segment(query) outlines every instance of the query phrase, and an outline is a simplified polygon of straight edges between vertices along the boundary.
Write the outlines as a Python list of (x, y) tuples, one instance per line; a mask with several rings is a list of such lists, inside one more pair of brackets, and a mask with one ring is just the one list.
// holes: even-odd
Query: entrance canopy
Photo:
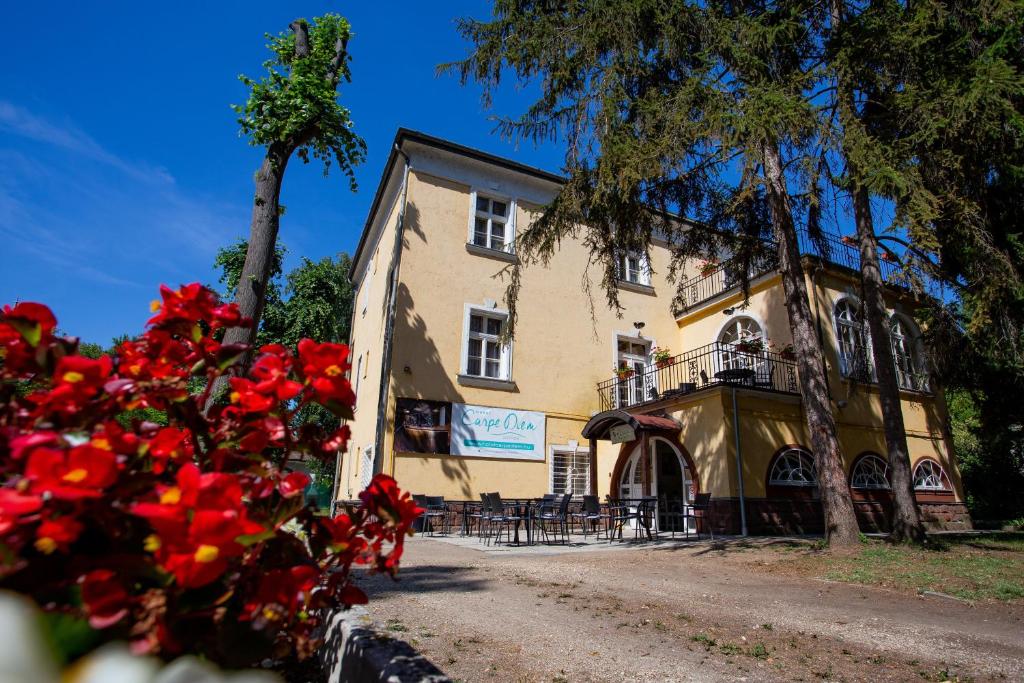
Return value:
[(582, 436), (587, 439), (594, 440), (612, 440), (611, 432), (614, 428), (620, 426), (628, 426), (637, 434), (644, 432), (668, 430), (669, 431), (679, 431), (682, 426), (676, 419), (665, 416), (638, 414), (633, 414), (623, 410), (609, 410), (598, 413), (591, 418), (582, 430)]

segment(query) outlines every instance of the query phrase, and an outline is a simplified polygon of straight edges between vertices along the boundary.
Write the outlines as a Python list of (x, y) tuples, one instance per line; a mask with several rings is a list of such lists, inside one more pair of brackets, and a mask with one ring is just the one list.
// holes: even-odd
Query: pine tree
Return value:
[(804, 20), (816, 6), (809, 2), (721, 2), (698, 4), (672, 0), (569, 0), (557, 3), (496, 0), (492, 21), (461, 20), (459, 30), (473, 47), (468, 59), (445, 67), (483, 85), (486, 104), (507, 70), (524, 80), (539, 81), (541, 95), (520, 118), (504, 120), (498, 127), (503, 134), (520, 139), (564, 139), (568, 182), (539, 218), (516, 240), (520, 265), (512, 268), (507, 298), (514, 333), (515, 305), (523, 266), (550, 260), (561, 239), (580, 236), (603, 271), (602, 285), (613, 308), (617, 308), (617, 263), (623, 254), (645, 251), (655, 232), (667, 238), (673, 249), (672, 272), (677, 273), (689, 258), (729, 252), (740, 262), (740, 273), (766, 250), (763, 219), (768, 218), (777, 253), (796, 353), (807, 426), (817, 468), (829, 543), (858, 543), (858, 528), (847, 483), (826, 381), (823, 349), (814, 328), (797, 239), (796, 220), (802, 204), (794, 205), (790, 184), (808, 182), (818, 128), (817, 107), (807, 95), (821, 79), (820, 44)]

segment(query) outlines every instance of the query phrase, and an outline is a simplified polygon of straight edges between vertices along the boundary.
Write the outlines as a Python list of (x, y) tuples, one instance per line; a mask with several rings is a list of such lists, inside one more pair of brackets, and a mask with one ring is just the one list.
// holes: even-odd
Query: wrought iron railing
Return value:
[(787, 355), (766, 351), (750, 350), (746, 347), (717, 342), (675, 356), (660, 363), (651, 362), (642, 372), (624, 373), (611, 379), (600, 382), (598, 388), (601, 410), (623, 408), (682, 395), (719, 385), (731, 385), (779, 393), (798, 394), (796, 362)]
[[(741, 267), (734, 258), (723, 262), (716, 267), (685, 281), (680, 288), (680, 308), (676, 314), (681, 314), (701, 304), (739, 288), (742, 281), (739, 271)], [(798, 230), (798, 242), (801, 254), (815, 256), (831, 263), (858, 271), (860, 267), (859, 247), (854, 243), (847, 243), (842, 237), (829, 233), (823, 233), (819, 238), (812, 238), (806, 230)], [(772, 251), (772, 255), (760, 259), (750, 266), (748, 281), (777, 269), (777, 258)], [(880, 259), (880, 268), (883, 279), (887, 282), (899, 284), (902, 280), (898, 263)], [(769, 245), (770, 251), (775, 249), (773, 245)]]

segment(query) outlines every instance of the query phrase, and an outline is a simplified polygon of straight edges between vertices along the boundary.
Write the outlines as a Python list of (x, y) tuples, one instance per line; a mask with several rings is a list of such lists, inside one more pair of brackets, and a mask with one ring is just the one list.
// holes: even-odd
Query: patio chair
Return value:
[(687, 524), (688, 512), (686, 501), (678, 498), (662, 501), (659, 511), (659, 517), (664, 519), (673, 539), (676, 537), (676, 533), (680, 531), (680, 525), (685, 537), (689, 538), (689, 525)]
[(605, 533), (606, 537), (609, 542), (617, 538), (621, 540), (623, 528), (627, 522), (634, 518), (635, 513), (630, 509), (628, 503), (618, 500), (609, 500), (607, 507), (607, 511)]
[(687, 519), (694, 519), (698, 538), (699, 540), (702, 526), (706, 528), (711, 540), (714, 540), (712, 522), (710, 515), (710, 511), (711, 493), (700, 493), (695, 496), (693, 503), (688, 506), (689, 510), (683, 517), (684, 525)]
[(413, 494), (412, 498), (416, 506), (424, 510), (424, 511), (414, 523), (414, 530), (420, 533), (426, 533), (429, 522), (427, 511), (428, 505), (426, 496), (421, 494)]
[(553, 524), (557, 524), (557, 529), (561, 536), (564, 542), (568, 543), (568, 510), (571, 499), (571, 494), (564, 494), (557, 508), (552, 507), (545, 511), (541, 511), (534, 517), (547, 542), (549, 538), (549, 527)]
[(651, 532), (655, 525), (655, 521), (657, 505), (657, 499), (652, 497), (641, 499), (636, 509), (635, 516), (636, 524), (634, 528), (634, 539), (640, 538), (642, 533), (646, 536), (646, 540), (653, 540), (655, 532)]
[(492, 539), (496, 541), (500, 543), (502, 527), (507, 530), (509, 544), (512, 540), (512, 530), (513, 526), (518, 524), (522, 519), (519, 515), (511, 512), (502, 500), (500, 494), (496, 493), (486, 494), (487, 501), (489, 502), (490, 514), (488, 518), (488, 524), (489, 528), (485, 543), (490, 544), (492, 538), (490, 530), (496, 528), (496, 533)]
[(430, 522), (431, 530), (430, 532), (432, 536), (435, 531), (435, 523), (439, 523), (441, 534), (449, 535), (451, 530), (451, 512), (443, 496), (426, 496), (426, 514)]
[(579, 521), (581, 525), (584, 537), (586, 539), (588, 532), (588, 525), (593, 525), (595, 529), (599, 528), (601, 523), (608, 514), (601, 511), (600, 504), (597, 496), (591, 495), (584, 495), (582, 501), (582, 509), (578, 512), (572, 513), (572, 518)]
[(479, 511), (475, 511), (470, 514), (470, 518), (475, 519), (477, 523), (477, 537), (482, 542), (489, 531), (490, 520), (492, 516), (491, 504), (489, 496), (493, 494), (484, 493), (480, 494), (481, 503)]

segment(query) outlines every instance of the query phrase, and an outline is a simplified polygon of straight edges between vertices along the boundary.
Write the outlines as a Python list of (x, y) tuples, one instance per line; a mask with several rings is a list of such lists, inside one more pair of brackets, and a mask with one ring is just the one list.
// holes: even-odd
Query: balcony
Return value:
[[(727, 260), (708, 272), (685, 281), (680, 288), (681, 305), (675, 314), (680, 315), (700, 305), (739, 288), (741, 284), (740, 267), (734, 260)], [(812, 239), (806, 230), (798, 230), (798, 242), (801, 254), (816, 257), (833, 264), (859, 272), (860, 261), (859, 248), (855, 245), (846, 243), (837, 235), (825, 233), (818, 239)], [(752, 264), (748, 276), (748, 281), (778, 269), (773, 244), (769, 255)], [(900, 284), (901, 278), (899, 265), (889, 261), (879, 260), (883, 280), (892, 284)]]
[(737, 350), (736, 346), (717, 342), (675, 356), (659, 364), (650, 364), (643, 371), (602, 381), (597, 386), (601, 411), (625, 408), (681, 396), (716, 386), (734, 386), (776, 393), (799, 394), (795, 361), (778, 353), (764, 351), (748, 352)]

